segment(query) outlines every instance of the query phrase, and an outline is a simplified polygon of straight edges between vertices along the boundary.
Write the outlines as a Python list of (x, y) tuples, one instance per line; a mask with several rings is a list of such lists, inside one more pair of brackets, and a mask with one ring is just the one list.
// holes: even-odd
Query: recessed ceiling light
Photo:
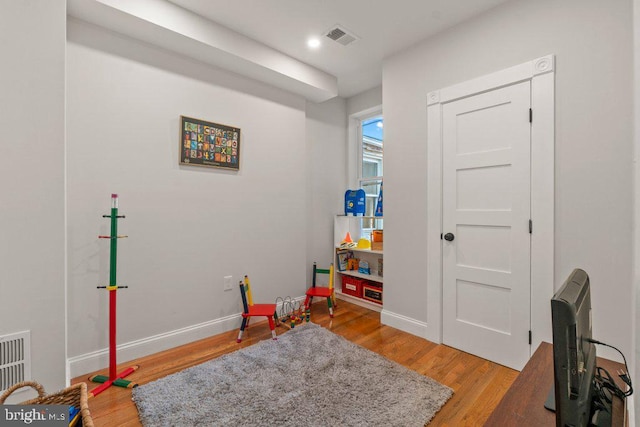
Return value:
[(313, 48), (318, 48), (320, 45), (320, 40), (317, 38), (312, 38), (307, 41), (307, 43), (308, 47)]

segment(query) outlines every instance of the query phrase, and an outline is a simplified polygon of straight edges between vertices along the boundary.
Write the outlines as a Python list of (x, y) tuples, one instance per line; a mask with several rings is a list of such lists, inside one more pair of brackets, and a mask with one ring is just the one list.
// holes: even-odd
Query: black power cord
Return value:
[(595, 344), (605, 346), (616, 350), (623, 358), (625, 366), (625, 371), (618, 370), (617, 374), (621, 379), (628, 386), (628, 390), (624, 391), (617, 385), (612, 377), (606, 369), (597, 366), (597, 371), (596, 378), (600, 384), (600, 393), (604, 399), (610, 401), (603, 390), (608, 390), (623, 400), (634, 393), (626, 359), (623, 353), (615, 347), (605, 343), (589, 338), (588, 341)]

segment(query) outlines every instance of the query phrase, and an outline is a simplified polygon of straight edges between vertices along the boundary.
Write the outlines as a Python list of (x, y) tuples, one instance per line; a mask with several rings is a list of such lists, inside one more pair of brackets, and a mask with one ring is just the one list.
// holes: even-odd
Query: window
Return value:
[[(366, 206), (365, 217), (374, 217), (383, 177), (383, 118), (380, 114), (376, 116), (367, 118), (360, 121), (359, 144), (360, 148), (359, 165), (359, 177), (358, 179), (360, 188), (364, 189), (366, 194)], [(382, 228), (382, 219), (369, 218), (362, 221), (362, 236), (369, 239), (371, 231), (378, 228)]]

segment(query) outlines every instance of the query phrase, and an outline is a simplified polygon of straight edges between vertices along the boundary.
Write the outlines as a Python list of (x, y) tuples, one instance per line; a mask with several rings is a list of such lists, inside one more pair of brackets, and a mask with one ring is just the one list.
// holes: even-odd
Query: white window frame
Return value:
[[(349, 117), (348, 133), (349, 137), (348, 156), (348, 172), (347, 170), (349, 189), (360, 189), (363, 183), (382, 181), (384, 176), (362, 178), (362, 171), (363, 152), (362, 137), (362, 122), (368, 119), (379, 116), (383, 117), (382, 106), (379, 105), (351, 115)], [(372, 230), (367, 228), (360, 231), (368, 230)], [(383, 176), (384, 174), (384, 165), (383, 167)]]
[(348, 159), (348, 183), (350, 188), (355, 189), (360, 188), (362, 180), (362, 159), (363, 155), (362, 148), (362, 132), (361, 125), (363, 121), (378, 116), (383, 116), (382, 110), (382, 106), (376, 106), (348, 116), (349, 118), (348, 132), (349, 136)]

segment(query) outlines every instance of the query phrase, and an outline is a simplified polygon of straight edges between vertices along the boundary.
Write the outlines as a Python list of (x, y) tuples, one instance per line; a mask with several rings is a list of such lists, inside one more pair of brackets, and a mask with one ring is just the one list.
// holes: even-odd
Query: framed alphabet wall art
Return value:
[(189, 165), (239, 170), (240, 160), (240, 129), (230, 126), (187, 117), (181, 115), (180, 138), (180, 164)]

